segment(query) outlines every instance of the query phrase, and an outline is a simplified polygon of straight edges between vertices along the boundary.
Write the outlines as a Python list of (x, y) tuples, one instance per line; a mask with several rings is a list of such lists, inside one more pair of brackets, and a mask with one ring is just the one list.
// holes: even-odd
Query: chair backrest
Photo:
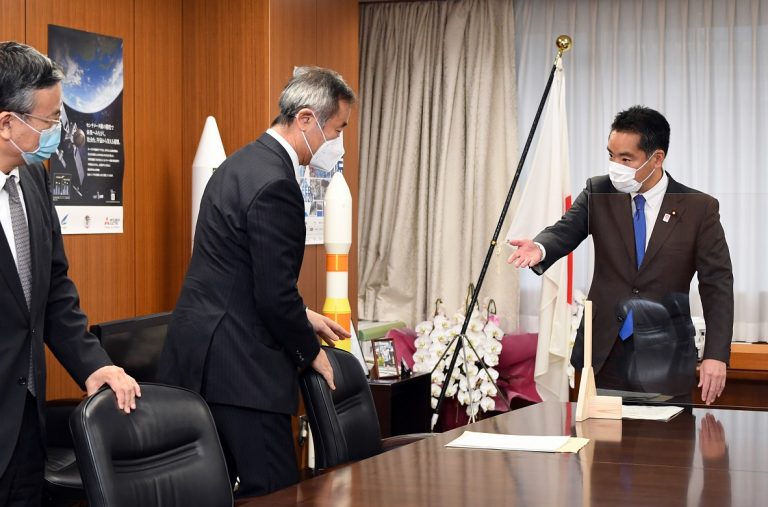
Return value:
[(91, 332), (98, 337), (102, 345), (114, 363), (125, 369), (127, 373), (140, 382), (153, 382), (157, 380), (157, 373), (160, 357), (166, 337), (168, 324), (171, 317), (171, 312), (159, 313), (132, 318), (101, 323), (91, 326)]
[[(171, 317), (171, 312), (166, 312), (107, 322), (93, 325), (90, 329), (99, 339), (113, 362), (122, 367), (139, 382), (151, 382), (156, 380), (159, 359), (166, 337), (167, 327)], [(69, 417), (80, 400), (48, 401), (46, 410), (47, 452), (45, 475), (45, 497), (50, 504), (70, 505), (69, 499), (84, 499), (83, 486), (72, 446), (68, 423)]]
[(323, 377), (311, 368), (307, 368), (300, 377), (300, 385), (312, 433), (315, 451), (316, 467), (320, 469), (328, 468), (345, 462), (363, 459), (381, 453), (381, 433), (372, 395), (364, 372), (359, 362), (352, 354), (335, 348), (324, 347), (334, 372), (335, 391), (331, 391)]
[(633, 331), (634, 353), (629, 362), (628, 369), (628, 378), (632, 386), (641, 388), (644, 392), (659, 393), (672, 396), (689, 394), (695, 383), (695, 376), (697, 355), (693, 336), (694, 332), (690, 319), (688, 307), (688, 295), (679, 296), (673, 295), (664, 298), (661, 302), (640, 298), (633, 298), (626, 302), (625, 306), (633, 311)]
[(80, 404), (69, 419), (76, 453), (90, 507), (201, 505), (212, 507), (233, 505), (233, 498), (224, 457), (211, 414), (205, 401), (194, 392), (181, 388), (156, 384), (141, 383), (142, 397), (137, 399), (137, 408), (128, 415), (118, 410), (114, 393), (108, 389), (103, 389)]

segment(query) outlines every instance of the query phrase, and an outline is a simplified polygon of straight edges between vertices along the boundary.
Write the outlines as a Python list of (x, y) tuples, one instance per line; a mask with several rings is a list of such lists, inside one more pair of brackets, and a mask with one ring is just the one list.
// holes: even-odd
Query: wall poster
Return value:
[(304, 200), (306, 233), (305, 245), (318, 245), (324, 243), (324, 206), (325, 192), (333, 175), (338, 171), (343, 172), (343, 159), (337, 163), (335, 169), (329, 172), (306, 166), (298, 166), (296, 177), (301, 189)]
[(123, 127), (123, 39), (52, 25), (48, 27), (48, 55), (63, 68), (65, 76), (63, 81), (62, 136), (57, 154), (50, 158), (50, 182), (53, 199), (56, 206), (63, 234), (123, 233), (123, 186), (124, 164)]

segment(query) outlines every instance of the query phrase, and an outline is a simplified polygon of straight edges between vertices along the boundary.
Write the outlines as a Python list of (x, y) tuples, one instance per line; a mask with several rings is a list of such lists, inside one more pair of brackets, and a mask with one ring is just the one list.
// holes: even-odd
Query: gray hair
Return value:
[(279, 101), (280, 115), (274, 120), (273, 125), (279, 124), (286, 125), (290, 124), (302, 108), (309, 108), (314, 112), (319, 122), (324, 125), (327, 120), (337, 113), (339, 100), (354, 103), (356, 99), (354, 92), (339, 74), (333, 70), (317, 67), (304, 66), (295, 68), (293, 76), (282, 91)]
[(0, 111), (6, 111), (20, 113), (29, 113), (35, 108), (34, 92), (39, 89), (49, 88), (57, 84), (65, 77), (59, 66), (49, 58), (30, 46), (11, 41), (6, 42), (0, 42)]

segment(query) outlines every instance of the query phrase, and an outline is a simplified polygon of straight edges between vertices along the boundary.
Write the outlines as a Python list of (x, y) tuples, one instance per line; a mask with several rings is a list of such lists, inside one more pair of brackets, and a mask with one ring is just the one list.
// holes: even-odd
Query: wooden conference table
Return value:
[(590, 443), (577, 454), (567, 454), (450, 449), (443, 445), (459, 436), (464, 427), (340, 468), (264, 497), (237, 501), (239, 507), (274, 506), (394, 507), (425, 506), (494, 506), (507, 505), (562, 506), (592, 505), (597, 506), (755, 506), (768, 504), (768, 412), (690, 408), (668, 422), (590, 419), (581, 423), (574, 423), (575, 403), (541, 403), (479, 422), (465, 429), (482, 432), (543, 435), (576, 435), (591, 438)]

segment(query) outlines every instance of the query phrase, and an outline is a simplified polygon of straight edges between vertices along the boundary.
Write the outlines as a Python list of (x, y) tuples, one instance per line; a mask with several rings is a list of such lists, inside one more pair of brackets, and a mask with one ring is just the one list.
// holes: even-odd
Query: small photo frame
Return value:
[(379, 339), (375, 339), (371, 341), (373, 353), (375, 374), (376, 378), (397, 378), (399, 375), (394, 342), (392, 338), (383, 338)]

